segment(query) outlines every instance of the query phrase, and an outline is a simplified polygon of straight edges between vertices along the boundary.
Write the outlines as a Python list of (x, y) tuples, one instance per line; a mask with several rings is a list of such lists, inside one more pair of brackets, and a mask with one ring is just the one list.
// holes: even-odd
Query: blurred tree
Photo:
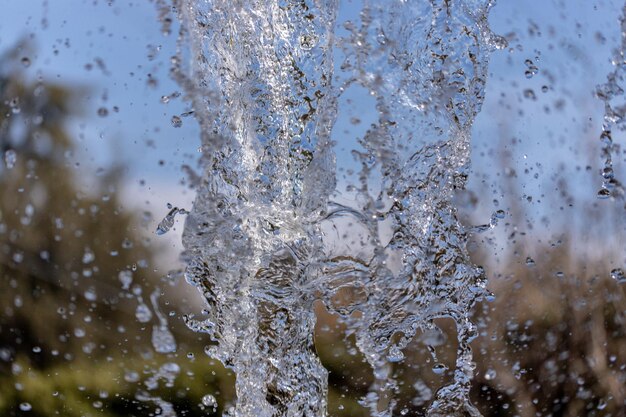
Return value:
[[(79, 114), (77, 100), (80, 90), (75, 87), (50, 84), (39, 80), (33, 83), (26, 80), (24, 71), (30, 64), (27, 45), (11, 49), (0, 57), (0, 150), (4, 160), (0, 171), (0, 358), (8, 362), (14, 355), (25, 352), (36, 366), (44, 367), (60, 361), (71, 360), (81, 354), (96, 359), (115, 350), (140, 349), (143, 335), (139, 330), (146, 325), (134, 319), (139, 300), (148, 303), (156, 279), (150, 267), (153, 249), (139, 236), (137, 220), (131, 215), (120, 210), (117, 190), (121, 180), (119, 168), (100, 176), (92, 175), (89, 193), (80, 190), (75, 181), (76, 167), (71, 161), (73, 144), (66, 127), (67, 118)], [(144, 318), (149, 319), (150, 309), (144, 309)]]

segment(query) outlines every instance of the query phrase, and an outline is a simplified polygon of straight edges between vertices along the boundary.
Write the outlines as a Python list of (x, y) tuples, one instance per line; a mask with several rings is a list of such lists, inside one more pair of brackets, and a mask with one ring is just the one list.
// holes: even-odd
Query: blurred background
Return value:
[[(182, 316), (202, 309), (201, 296), (181, 278), (180, 237), (184, 217), (178, 216), (171, 231), (158, 237), (154, 230), (172, 206), (190, 209), (194, 194), (189, 185), (198, 154), (198, 127), (182, 91), (168, 75), (179, 29), (169, 1), (27, 0), (3, 4), (0, 19), (0, 365), (0, 416), (142, 416), (175, 411), (182, 416), (221, 415), (234, 400), (233, 375), (203, 353), (209, 341), (184, 327)], [(485, 267), (495, 297), (476, 306), (475, 318), (482, 334), (473, 344), (476, 367), (473, 401), (485, 416), (626, 416), (626, 212), (623, 200), (599, 199), (603, 103), (593, 95), (597, 85), (605, 83), (622, 36), (619, 20), (623, 5), (620, 1), (562, 0), (499, 0), (490, 17), (491, 29), (507, 38), (509, 47), (492, 55), (485, 105), (475, 124), (473, 140), (473, 166), (468, 189), (457, 196), (456, 205), (467, 226), (488, 224), (493, 213), (501, 209), (505, 214), (495, 227), (473, 234), (470, 246), (474, 262)], [(330, 373), (329, 416), (368, 416), (358, 402), (372, 381), (371, 372), (336, 318), (317, 305), (316, 349)], [(397, 415), (421, 416), (436, 389), (452, 378), (451, 371), (434, 372), (430, 345), (442, 363), (453, 369), (456, 339), (453, 323), (440, 320), (441, 332), (418, 335), (407, 351), (405, 360), (392, 366), (399, 385)], [(615, 176), (626, 180), (624, 132), (615, 132)], [(335, 129), (348, 134), (354, 126), (340, 121)], [(357, 7), (350, 1), (344, 0), (341, 7)], [(338, 166), (352, 164), (340, 158)]]

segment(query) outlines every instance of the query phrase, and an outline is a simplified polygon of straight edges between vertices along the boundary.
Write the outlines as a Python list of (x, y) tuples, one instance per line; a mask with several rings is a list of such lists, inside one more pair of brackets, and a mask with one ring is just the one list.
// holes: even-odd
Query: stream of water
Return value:
[[(470, 162), (471, 126), (483, 103), (489, 55), (495, 49), (505, 47), (505, 41), (491, 32), (487, 19), (493, 0), (422, 0), (356, 1), (340, 5), (337, 0), (182, 0), (176, 5), (182, 26), (179, 55), (174, 58), (174, 75), (187, 93), (202, 129), (201, 168), (195, 201), (186, 221), (183, 239), (187, 281), (197, 287), (207, 304), (204, 313), (187, 319), (188, 325), (214, 342), (206, 352), (236, 372), (237, 403), (229, 416), (326, 416), (327, 372), (316, 355), (313, 338), (315, 323), (314, 302), (320, 300), (329, 311), (341, 317), (373, 371), (374, 382), (361, 402), (375, 416), (391, 416), (397, 406), (392, 394), (397, 387), (389, 365), (403, 360), (403, 350), (417, 332), (436, 331), (435, 319), (452, 319), (456, 325), (458, 346), (453, 382), (439, 389), (429, 405), (429, 416), (480, 416), (468, 399), (473, 370), (470, 342), (478, 335), (469, 315), (476, 300), (487, 295), (484, 271), (470, 261), (466, 246), (469, 230), (459, 222), (452, 200), (455, 192), (464, 188)], [(361, 97), (371, 111), (350, 112), (346, 97)], [(346, 134), (345, 118), (363, 131), (358, 135)]]

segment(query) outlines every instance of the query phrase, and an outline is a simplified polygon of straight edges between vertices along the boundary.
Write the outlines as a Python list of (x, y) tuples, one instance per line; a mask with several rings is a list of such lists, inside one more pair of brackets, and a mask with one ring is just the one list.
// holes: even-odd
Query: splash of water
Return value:
[(600, 139), (601, 143), (601, 152), (604, 163), (601, 173), (603, 179), (601, 188), (596, 195), (601, 199), (611, 198), (624, 198), (626, 193), (623, 183), (614, 176), (613, 157), (619, 150), (613, 139), (613, 132), (617, 130), (626, 131), (626, 98), (625, 94), (626, 70), (626, 2), (623, 7), (620, 22), (621, 41), (619, 46), (614, 52), (612, 63), (615, 69), (607, 75), (607, 82), (597, 87), (596, 95), (604, 104), (605, 111)]
[[(318, 299), (345, 321), (374, 372), (375, 381), (363, 402), (375, 416), (391, 416), (396, 402), (383, 400), (380, 394), (396, 387), (388, 364), (403, 360), (402, 351), (417, 331), (434, 330), (436, 318), (450, 318), (457, 324), (458, 346), (454, 382), (439, 389), (428, 410), (431, 416), (480, 415), (468, 400), (473, 369), (470, 343), (477, 331), (469, 312), (477, 299), (486, 293), (483, 269), (472, 265), (466, 249), (467, 231), (457, 219), (451, 197), (465, 185), (470, 155), (470, 130), (483, 102), (489, 52), (505, 43), (489, 30), (487, 19), (492, 0), (394, 0), (381, 4), (364, 0), (358, 15), (340, 6), (336, 0), (180, 0), (178, 9), (181, 25), (181, 53), (173, 59), (175, 76), (188, 94), (202, 131), (201, 179), (194, 204), (186, 220), (184, 234), (186, 279), (200, 290), (207, 304), (208, 317), (187, 317), (187, 324), (215, 342), (207, 352), (237, 373), (235, 416), (326, 416), (327, 372), (316, 356), (313, 341), (314, 318), (313, 303)], [(362, 89), (373, 99), (376, 116), (351, 153), (359, 170), (355, 184), (336, 180), (336, 144), (349, 140), (335, 130), (342, 96), (352, 87)], [(351, 205), (337, 202), (343, 187), (350, 189)], [(337, 293), (347, 289), (355, 296), (337, 304)], [(330, 229), (344, 229), (345, 234), (330, 235)]]

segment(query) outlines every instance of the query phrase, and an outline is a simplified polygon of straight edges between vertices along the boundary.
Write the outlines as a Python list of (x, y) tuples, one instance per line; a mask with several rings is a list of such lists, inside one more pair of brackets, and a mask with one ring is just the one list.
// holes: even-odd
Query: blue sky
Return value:
[[(180, 90), (168, 75), (170, 57), (175, 53), (176, 33), (167, 36), (162, 34), (155, 6), (149, 1), (116, 1), (70, 0), (57, 1), (25, 0), (3, 4), (3, 17), (0, 21), (0, 50), (9, 47), (21, 36), (31, 37), (37, 49), (28, 72), (33, 79), (41, 71), (45, 80), (90, 87), (90, 94), (84, 97), (85, 115), (72, 128), (84, 135), (79, 147), (85, 152), (81, 157), (98, 165), (107, 166), (113, 159), (131, 162), (128, 167), (130, 175), (169, 180), (180, 172), (179, 168), (187, 153), (192, 160), (197, 144), (197, 127), (191, 118), (183, 119), (183, 126), (177, 129), (171, 126), (171, 117), (189, 109), (180, 98), (165, 105), (160, 102), (160, 97)], [(478, 121), (477, 130), (488, 131), (496, 126), (491, 120), (496, 97), (501, 91), (521, 94), (524, 89), (532, 88), (541, 101), (541, 86), (549, 84), (551, 95), (565, 95), (578, 106), (593, 106), (591, 92), (596, 84), (603, 81), (610, 68), (609, 61), (611, 46), (616, 46), (620, 1), (567, 0), (537, 1), (500, 0), (491, 13), (490, 23), (496, 33), (505, 34), (515, 32), (519, 40), (511, 42), (513, 52), (501, 51), (492, 56), (492, 73), (485, 110)], [(521, 105), (528, 114), (528, 130), (540, 132), (547, 118), (554, 124), (554, 114), (545, 117), (540, 105)], [(536, 61), (541, 73), (527, 81), (523, 76), (526, 58)], [(100, 107), (106, 107), (110, 112), (105, 119), (96, 115)], [(601, 31), (606, 40), (603, 46), (596, 41), (596, 31)], [(534, 23), (542, 34), (529, 35), (529, 29)], [(553, 82), (546, 82), (546, 70), (555, 78)], [(158, 80), (155, 87), (149, 87), (149, 79)], [(97, 59), (104, 63), (106, 70), (98, 68)], [(351, 7), (351, 2), (343, 1), (342, 8)], [(118, 114), (112, 110), (113, 106), (120, 108)], [(166, 162), (165, 166), (159, 166), (160, 159)], [(551, 26), (555, 34), (548, 33)]]
[[(189, 207), (194, 196), (180, 185), (182, 163), (194, 165), (198, 143), (198, 128), (192, 117), (183, 118), (183, 125), (177, 129), (172, 126), (171, 117), (190, 110), (180, 97), (163, 104), (160, 97), (181, 90), (169, 76), (169, 60), (176, 50), (176, 25), (170, 36), (162, 34), (155, 5), (148, 1), (123, 2), (67, 0), (57, 1), (27, 0), (5, 3), (0, 21), (0, 51), (10, 48), (21, 38), (29, 39), (35, 47), (35, 53), (24, 53), (32, 63), (25, 71), (32, 81), (41, 75), (44, 81), (88, 88), (79, 98), (79, 105), (83, 113), (72, 120), (68, 126), (76, 142), (75, 162), (79, 163), (80, 178), (85, 179), (84, 190), (89, 191), (89, 180), (99, 168), (108, 168), (114, 163), (124, 165), (126, 186), (122, 191), (126, 209), (151, 211), (155, 217), (151, 230), (167, 211), (166, 203)], [(179, 224), (167, 243), (175, 246), (181, 228)], [(107, 108), (108, 114), (105, 118), (98, 115), (99, 108)]]
[[(184, 118), (181, 128), (172, 127), (171, 118), (190, 109), (180, 97), (163, 105), (160, 97), (181, 90), (169, 77), (169, 59), (176, 51), (176, 24), (171, 35), (162, 34), (155, 7), (150, 1), (39, 0), (5, 1), (0, 20), (0, 51), (10, 47), (21, 37), (30, 38), (36, 48), (26, 73), (34, 80), (40, 74), (45, 81), (89, 87), (88, 92), (79, 100), (85, 114), (73, 120), (70, 127), (77, 141), (76, 159), (86, 179), (100, 167), (108, 168), (114, 161), (126, 165), (128, 207), (142, 206), (154, 212), (157, 219), (167, 212), (166, 203), (189, 207), (193, 195), (180, 185), (182, 163), (195, 164), (199, 142), (197, 125), (192, 117)], [(486, 102), (474, 128), (473, 156), (475, 170), (497, 174), (493, 145), (494, 138), (515, 137), (518, 143), (511, 147), (513, 163), (530, 170), (524, 192), (537, 198), (551, 186), (547, 180), (561, 169), (562, 163), (572, 169), (600, 145), (595, 141), (600, 131), (602, 104), (591, 95), (595, 86), (604, 81), (610, 69), (611, 50), (618, 44), (621, 1), (563, 0), (499, 0), (490, 17), (492, 29), (502, 35), (512, 34), (509, 50), (493, 53)], [(600, 160), (581, 181), (599, 185)], [(540, 68), (538, 74), (528, 80), (524, 75), (528, 58)], [(494, 209), (492, 197), (481, 199), (481, 210), (488, 213)], [(485, 177), (477, 174), (470, 179), (470, 186), (480, 190)], [(595, 197), (594, 191), (580, 186), (580, 193), (590, 192), (590, 201)], [(98, 109), (104, 107), (109, 111), (106, 117), (97, 116)], [(339, 164), (346, 164), (348, 156), (339, 155)], [(342, 1), (342, 8), (353, 7), (351, 1)], [(349, 124), (348, 120), (340, 121), (337, 129)], [(537, 213), (548, 209), (544, 206), (536, 205)], [(536, 99), (529, 98), (528, 90), (532, 90)]]

